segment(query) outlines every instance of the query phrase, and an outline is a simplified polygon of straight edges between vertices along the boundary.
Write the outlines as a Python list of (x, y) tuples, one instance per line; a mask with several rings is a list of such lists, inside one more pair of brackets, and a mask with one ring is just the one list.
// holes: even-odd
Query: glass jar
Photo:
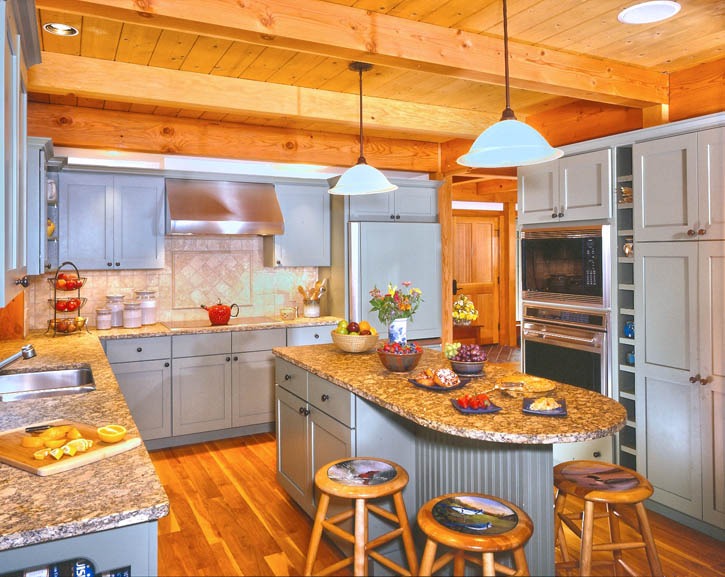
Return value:
[(123, 318), (124, 302), (123, 304), (124, 296), (122, 295), (106, 295), (106, 305), (111, 311), (111, 327), (119, 327), (123, 326)]
[(156, 291), (152, 290), (139, 290), (141, 289), (133, 291), (135, 292), (135, 297), (140, 303), (142, 314), (142, 324), (147, 325), (156, 324)]
[(112, 312), (110, 308), (100, 308), (96, 310), (96, 328), (99, 330), (106, 330), (111, 329), (112, 323)]
[(142, 326), (142, 313), (140, 301), (134, 301), (128, 301), (124, 303), (123, 314), (123, 328), (138, 328)]
[(304, 299), (303, 302), (303, 316), (309, 318), (315, 318), (320, 316), (320, 300)]

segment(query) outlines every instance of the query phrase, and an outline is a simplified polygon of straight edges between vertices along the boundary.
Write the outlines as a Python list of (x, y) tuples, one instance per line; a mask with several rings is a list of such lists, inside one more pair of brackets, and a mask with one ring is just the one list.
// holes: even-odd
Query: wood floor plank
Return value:
[[(262, 434), (150, 452), (151, 458), (170, 500), (170, 515), (158, 521), (159, 545), (158, 561), (160, 577), (268, 575), (283, 577), (302, 574), (312, 521), (286, 494), (276, 482), (276, 442), (273, 434)], [(666, 577), (725, 577), (725, 548), (721, 542), (650, 511), (649, 517)], [(317, 566), (326, 566), (341, 559), (340, 553), (325, 540), (320, 549)], [(627, 551), (624, 558), (643, 576), (648, 572), (644, 552)], [(567, 543), (572, 558), (578, 558), (578, 542), (567, 529)], [(599, 519), (595, 524), (595, 539), (600, 542), (607, 533), (605, 522)], [(592, 571), (595, 577), (609, 577), (612, 573), (611, 567), (603, 566)], [(623, 534), (631, 536), (631, 528), (623, 526)], [(346, 569), (337, 575), (351, 575)]]

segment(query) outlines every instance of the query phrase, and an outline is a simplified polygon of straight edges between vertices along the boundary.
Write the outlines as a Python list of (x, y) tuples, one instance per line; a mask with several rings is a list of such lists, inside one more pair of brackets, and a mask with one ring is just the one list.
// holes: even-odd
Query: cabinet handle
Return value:
[(281, 265), (281, 261), (279, 260), (277, 260), (276, 263), (277, 265)]
[(310, 414), (310, 410), (303, 407), (300, 407), (299, 409), (299, 413), (304, 416), (308, 416)]
[(234, 361), (238, 361), (239, 359), (239, 357), (238, 356), (234, 356), (233, 359)]
[(45, 268), (48, 270), (49, 270), (53, 267), (52, 266), (50, 263), (46, 263), (48, 264), (45, 264)]
[(330, 397), (326, 394), (322, 394), (321, 397), (321, 401), (324, 402), (328, 401)]
[(705, 235), (707, 231), (705, 229), (700, 228), (697, 232), (698, 235), (701, 236)]
[(394, 220), (395, 219), (395, 215), (391, 214), (390, 217), (391, 220)]
[(319, 334), (315, 333), (314, 336), (315, 339), (319, 339), (320, 338)]
[(284, 376), (284, 380), (287, 381), (291, 380), (292, 376), (289, 374), (285, 374)]
[(20, 278), (14, 280), (16, 281), (14, 281), (16, 285), (20, 285), (27, 288), (28, 287), (30, 283), (27, 275)]
[(698, 374), (694, 376), (689, 378), (689, 382), (694, 384), (694, 383), (698, 382), (702, 382), (702, 380), (700, 374)]
[(558, 213), (556, 211), (551, 214), (551, 218), (557, 218)]
[(601, 453), (600, 451), (597, 451), (593, 452), (593, 457), (596, 458), (597, 458), (601, 457)]
[(696, 231), (692, 229), (690, 229), (687, 231), (687, 235), (690, 237), (692, 237), (696, 235)]
[(395, 217), (396, 220), (400, 220), (400, 218), (401, 218), (399, 214), (398, 213)]
[(116, 267), (119, 267), (120, 266), (120, 262), (116, 261), (115, 264)]
[(560, 218), (564, 217), (564, 213), (563, 212), (559, 212), (558, 215), (559, 219)]
[(169, 362), (165, 362), (164, 365), (164, 367), (169, 367), (170, 365), (170, 363)]
[(112, 262), (108, 261), (110, 262), (107, 262), (107, 266), (110, 267), (114, 266), (113, 265)]
[(136, 351), (139, 353), (141, 353), (143, 349), (141, 348), (143, 347), (137, 347)]
[(231, 357), (227, 356), (226, 359), (227, 362), (230, 362), (231, 361)]

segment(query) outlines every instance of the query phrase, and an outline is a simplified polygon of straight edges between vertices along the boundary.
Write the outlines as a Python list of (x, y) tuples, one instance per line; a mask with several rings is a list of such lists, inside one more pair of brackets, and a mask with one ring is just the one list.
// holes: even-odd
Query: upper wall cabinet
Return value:
[(415, 222), (438, 222), (437, 192), (440, 182), (436, 181), (414, 181), (408, 182), (395, 181), (399, 188), (389, 193), (370, 194), (349, 197), (349, 219), (355, 221)]
[(274, 185), (284, 220), (285, 234), (263, 237), (264, 265), (270, 267), (330, 266), (330, 202), (327, 183), (281, 183)]
[(60, 222), (59, 252), (61, 261), (71, 261), (81, 269), (143, 269), (162, 268), (164, 263), (164, 177), (156, 177), (100, 173), (62, 172), (60, 176), (59, 204)]
[(684, 134), (635, 144), (633, 148), (634, 160), (633, 170), (634, 182), (634, 230), (636, 242), (696, 239), (725, 239), (725, 126), (696, 133)]
[(519, 224), (534, 224), (584, 220), (607, 219), (611, 217), (612, 208), (611, 161), (611, 150), (607, 149), (587, 153), (568, 156), (556, 161), (518, 168), (519, 216)]

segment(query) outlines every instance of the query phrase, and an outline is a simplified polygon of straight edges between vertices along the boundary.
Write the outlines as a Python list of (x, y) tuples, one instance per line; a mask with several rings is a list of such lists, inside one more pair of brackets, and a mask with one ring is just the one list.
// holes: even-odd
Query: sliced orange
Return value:
[(81, 438), (75, 439), (67, 442), (63, 447), (71, 447), (77, 452), (84, 452), (90, 448), (93, 444), (92, 440)]
[(62, 448), (58, 447), (56, 448), (50, 449), (49, 454), (51, 456), (57, 460), (58, 460), (63, 457), (64, 453)]
[(32, 436), (25, 436), (21, 438), (21, 446), (28, 448), (36, 448), (36, 449), (44, 447), (45, 439), (40, 437)]
[(107, 425), (97, 429), (97, 432), (101, 440), (107, 443), (115, 443), (121, 441), (124, 437), (127, 431), (123, 426), (119, 425)]
[(39, 436), (44, 439), (54, 440), (64, 438), (67, 432), (70, 430), (71, 426), (69, 425), (63, 425), (59, 426), (55, 426), (45, 430), (40, 433)]
[(65, 435), (66, 439), (71, 440), (82, 438), (82, 433), (75, 427), (71, 427), (69, 430)]
[(33, 453), (33, 458), (37, 460), (42, 460), (46, 458), (49, 454), (50, 449), (44, 448), (39, 450), (38, 450)]
[(44, 442), (45, 447), (52, 449), (60, 447), (65, 444), (65, 439), (61, 438), (62, 439), (46, 439)]
[(78, 449), (75, 445), (69, 443), (64, 445), (63, 444), (62, 449), (64, 454), (72, 457), (73, 456), (77, 453)]

